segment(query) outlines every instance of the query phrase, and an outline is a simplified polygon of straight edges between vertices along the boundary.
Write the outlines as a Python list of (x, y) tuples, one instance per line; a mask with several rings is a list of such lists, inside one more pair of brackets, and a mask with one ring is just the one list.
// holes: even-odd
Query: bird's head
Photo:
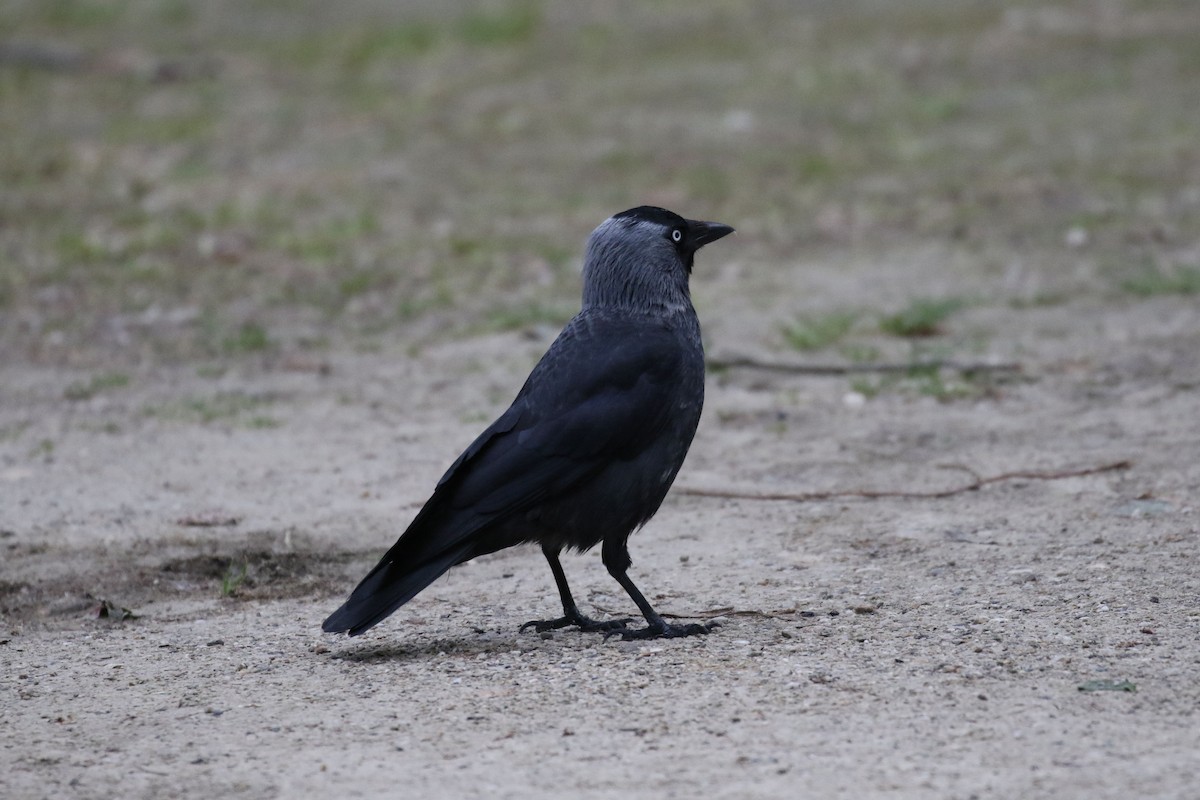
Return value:
[(584, 264), (584, 305), (603, 305), (636, 308), (660, 306), (673, 307), (690, 303), (688, 284), (696, 250), (733, 232), (734, 228), (720, 223), (689, 220), (662, 208), (642, 206), (616, 214), (597, 227), (588, 239)]

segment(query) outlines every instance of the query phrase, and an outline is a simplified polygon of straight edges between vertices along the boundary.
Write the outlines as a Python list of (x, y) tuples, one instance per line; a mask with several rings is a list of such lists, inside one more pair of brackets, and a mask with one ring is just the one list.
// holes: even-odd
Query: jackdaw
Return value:
[[(659, 615), (629, 577), (628, 536), (655, 515), (683, 463), (700, 419), (704, 392), (704, 364), (699, 323), (690, 298), (689, 279), (697, 249), (734, 231), (728, 224), (688, 220), (661, 208), (643, 206), (619, 213), (602, 223), (589, 237), (584, 260), (582, 306), (535, 367), (510, 407), (453, 462), (406, 531), (323, 625), (323, 631), (361, 634), (387, 617), (453, 566), (520, 543), (539, 543), (551, 569), (563, 604), (563, 617), (523, 624), (541, 631), (572, 626), (638, 640), (708, 633), (704, 624), (672, 625)], [(626, 628), (627, 619), (599, 621), (583, 616), (576, 606), (559, 558), (562, 549), (586, 551), (600, 543), (604, 566), (638, 606), (648, 625), (643, 629)]]

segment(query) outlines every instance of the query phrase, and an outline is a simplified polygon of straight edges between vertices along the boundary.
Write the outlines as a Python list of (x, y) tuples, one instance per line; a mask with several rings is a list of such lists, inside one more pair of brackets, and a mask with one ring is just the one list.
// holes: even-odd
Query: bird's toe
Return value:
[(619, 632), (625, 630), (628, 624), (634, 620), (631, 618), (624, 618), (600, 621), (583, 618), (579, 626), (581, 631), (588, 632)]
[(664, 624), (660, 626), (651, 625), (644, 628), (615, 630), (608, 633), (605, 637), (618, 636), (624, 641), (645, 640), (663, 638), (679, 638), (698, 635), (706, 635), (720, 625), (714, 622), (707, 623), (696, 623), (681, 625)]
[(523, 633), (528, 629), (533, 628), (535, 632), (539, 633), (564, 627), (570, 624), (570, 620), (563, 618), (552, 620), (533, 620), (526, 622), (520, 626), (519, 631)]
[(625, 618), (609, 620), (594, 620), (579, 614), (578, 616), (566, 616), (551, 620), (535, 620), (527, 622), (520, 626), (519, 632), (523, 632), (530, 628), (539, 633), (574, 626), (582, 632), (592, 632), (619, 633), (625, 629), (628, 623), (634, 621), (630, 618)]

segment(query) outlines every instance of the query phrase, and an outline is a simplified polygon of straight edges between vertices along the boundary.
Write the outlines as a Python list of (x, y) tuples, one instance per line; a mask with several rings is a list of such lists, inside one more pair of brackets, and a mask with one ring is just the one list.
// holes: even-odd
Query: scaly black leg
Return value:
[(632, 618), (601, 621), (591, 619), (582, 615), (577, 608), (571, 592), (563, 569), (559, 559), (559, 551), (543, 547), (543, 552), (553, 573), (563, 606), (564, 616), (553, 620), (535, 620), (524, 623), (520, 628), (522, 632), (531, 627), (538, 632), (542, 632), (576, 625), (582, 632), (620, 632)]
[(610, 631), (608, 635), (618, 635), (624, 640), (634, 640), (664, 638), (675, 638), (706, 634), (716, 627), (717, 623), (676, 625), (669, 624), (655, 611), (626, 573), (631, 562), (623, 542), (618, 542), (612, 545), (607, 540), (603, 546), (602, 557), (606, 567), (614, 579), (622, 586), (637, 605), (647, 622), (647, 628), (630, 630), (624, 629)]

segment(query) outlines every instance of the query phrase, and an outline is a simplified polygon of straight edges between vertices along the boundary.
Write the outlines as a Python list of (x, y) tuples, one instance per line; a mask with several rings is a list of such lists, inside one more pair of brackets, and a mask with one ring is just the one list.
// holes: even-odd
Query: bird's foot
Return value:
[(553, 620), (535, 620), (524, 623), (519, 629), (521, 633), (532, 627), (537, 633), (573, 626), (578, 627), (581, 632), (603, 632), (607, 634), (616, 633), (623, 631), (632, 618), (627, 618), (608, 620), (594, 620), (580, 614), (564, 616)]
[(613, 636), (619, 636), (623, 641), (644, 640), (663, 638), (680, 638), (690, 636), (707, 634), (720, 625), (716, 622), (697, 623), (682, 625), (673, 625), (665, 623), (658, 625), (649, 625), (645, 628), (612, 630), (606, 634), (606, 639)]

